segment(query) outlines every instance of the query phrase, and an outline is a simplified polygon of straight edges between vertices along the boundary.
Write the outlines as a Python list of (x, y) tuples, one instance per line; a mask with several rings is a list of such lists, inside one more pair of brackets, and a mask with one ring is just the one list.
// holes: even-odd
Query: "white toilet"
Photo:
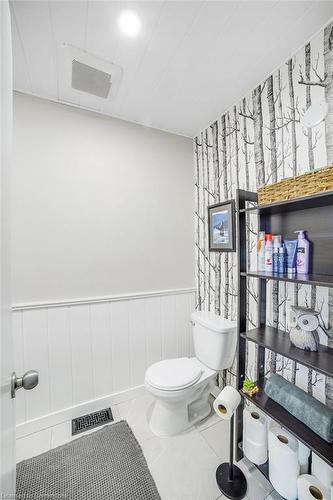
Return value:
[(236, 323), (209, 312), (200, 311), (192, 313), (193, 337), (195, 354), (195, 358), (181, 358), (164, 360), (151, 365), (147, 370), (145, 376), (145, 385), (147, 389), (156, 399), (150, 420), (150, 427), (153, 433), (160, 436), (169, 436), (178, 434), (187, 430), (210, 414), (211, 408), (208, 400), (211, 389), (215, 384), (216, 372), (231, 367), (235, 354), (237, 341), (236, 328)]

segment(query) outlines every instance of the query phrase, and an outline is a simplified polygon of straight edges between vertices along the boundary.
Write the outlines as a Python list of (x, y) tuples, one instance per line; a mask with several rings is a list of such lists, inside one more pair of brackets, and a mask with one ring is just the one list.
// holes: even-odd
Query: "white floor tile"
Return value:
[(198, 431), (195, 429), (183, 435), (167, 438), (163, 438), (155, 437), (144, 442), (142, 446), (149, 467), (161, 496), (162, 500), (214, 500), (221, 495), (215, 480), (215, 472), (220, 460), (206, 442)]
[(212, 409), (211, 414), (196, 425), (196, 426), (199, 431), (202, 431), (221, 422), (221, 418), (217, 415), (215, 411)]
[(218, 417), (218, 422), (211, 426), (201, 431), (202, 435), (212, 449), (222, 461), (227, 461), (229, 457), (229, 421), (222, 420)]
[(274, 489), (266, 498), (266, 500), (284, 500), (283, 497), (281, 497)]
[[(141, 445), (151, 472), (154, 478), (162, 500), (225, 500), (216, 483), (215, 477), (216, 469), (220, 463), (228, 460), (229, 446), (229, 423), (220, 419), (214, 412), (189, 432), (178, 436), (167, 438), (161, 438), (154, 435), (149, 428), (149, 420), (154, 400), (148, 392), (145, 396), (116, 405), (112, 407), (115, 422), (123, 419), (127, 420), (135, 435)], [(62, 445), (71, 440), (96, 432), (99, 428), (71, 437), (71, 420), (53, 427), (23, 438), (17, 441), (17, 462), (26, 459)], [(248, 479), (248, 491), (246, 500), (281, 500), (270, 484), (249, 461), (245, 459), (239, 464)]]
[(16, 443), (16, 461), (17, 463), (23, 460), (36, 456), (49, 450), (51, 445), (51, 429), (45, 429), (45, 430), (26, 436), (17, 440)]
[(148, 393), (144, 396), (133, 400), (118, 404), (117, 408), (120, 418), (127, 420), (136, 437), (140, 444), (154, 436), (149, 427), (149, 420), (154, 402), (154, 400)]
[(253, 464), (251, 464), (245, 457), (243, 460), (237, 463), (237, 464), (241, 469), (244, 473), (247, 479), (248, 484), (248, 488), (247, 495), (250, 500), (264, 500), (273, 490), (271, 485)]

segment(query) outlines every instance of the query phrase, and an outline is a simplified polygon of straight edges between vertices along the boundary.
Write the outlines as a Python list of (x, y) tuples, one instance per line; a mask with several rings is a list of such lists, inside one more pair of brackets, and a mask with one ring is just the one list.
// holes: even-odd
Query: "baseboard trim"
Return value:
[(35, 419), (21, 423), (16, 426), (16, 439), (19, 439), (70, 420), (73, 418), (87, 414), (98, 410), (99, 409), (114, 405), (139, 397), (145, 394), (145, 388), (143, 384), (130, 389), (85, 402), (74, 406), (68, 407), (59, 411), (51, 413)]
[(12, 305), (12, 311), (16, 311), (36, 309), (51, 308), (68, 306), (85, 305), (109, 302), (113, 302), (134, 300), (155, 297), (160, 297), (164, 296), (186, 294), (195, 292), (196, 288), (183, 288), (179, 289), (163, 290), (158, 291), (142, 292), (128, 294), (124, 294), (100, 297), (84, 298), (80, 298), (62, 301), (44, 302), (20, 303)]

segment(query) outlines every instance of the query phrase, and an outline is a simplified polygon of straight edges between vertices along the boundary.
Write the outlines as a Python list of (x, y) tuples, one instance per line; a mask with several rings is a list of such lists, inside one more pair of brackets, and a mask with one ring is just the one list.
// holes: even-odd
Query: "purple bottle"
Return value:
[(294, 232), (298, 234), (297, 246), (296, 265), (296, 272), (300, 274), (308, 274), (309, 270), (309, 261), (310, 245), (309, 241), (305, 237), (305, 230), (298, 230)]

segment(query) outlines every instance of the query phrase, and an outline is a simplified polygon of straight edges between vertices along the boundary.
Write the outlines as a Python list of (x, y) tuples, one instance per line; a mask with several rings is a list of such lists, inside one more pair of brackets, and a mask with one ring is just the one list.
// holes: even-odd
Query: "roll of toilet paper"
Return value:
[(220, 393), (214, 401), (213, 406), (215, 411), (221, 418), (226, 420), (230, 419), (236, 409), (241, 401), (241, 397), (238, 391), (234, 387), (230, 386), (226, 386)]
[(297, 479), (299, 475), (300, 467), (298, 460), (298, 443), (296, 439), (292, 437), (289, 433), (277, 426), (273, 426), (269, 429), (268, 436), (269, 472), (269, 478), (276, 491), (287, 500), (297, 500)]
[(315, 476), (323, 485), (326, 488), (330, 488), (331, 483), (333, 480), (333, 468), (324, 461), (318, 457), (315, 453), (312, 453), (312, 459), (311, 474)]
[(297, 482), (298, 496), (298, 500), (313, 500), (317, 499), (322, 500), (330, 500), (329, 492), (314, 475), (305, 474), (299, 476)]
[(333, 482), (332, 480), (330, 487), (330, 500), (333, 500)]
[(243, 412), (243, 450), (246, 457), (252, 462), (257, 465), (264, 464), (268, 458), (268, 446), (267, 423), (266, 417), (259, 412), (254, 406), (247, 406)]
[(298, 456), (300, 467), (300, 474), (308, 474), (309, 472), (309, 465), (310, 449), (304, 445), (301, 441), (298, 441)]

